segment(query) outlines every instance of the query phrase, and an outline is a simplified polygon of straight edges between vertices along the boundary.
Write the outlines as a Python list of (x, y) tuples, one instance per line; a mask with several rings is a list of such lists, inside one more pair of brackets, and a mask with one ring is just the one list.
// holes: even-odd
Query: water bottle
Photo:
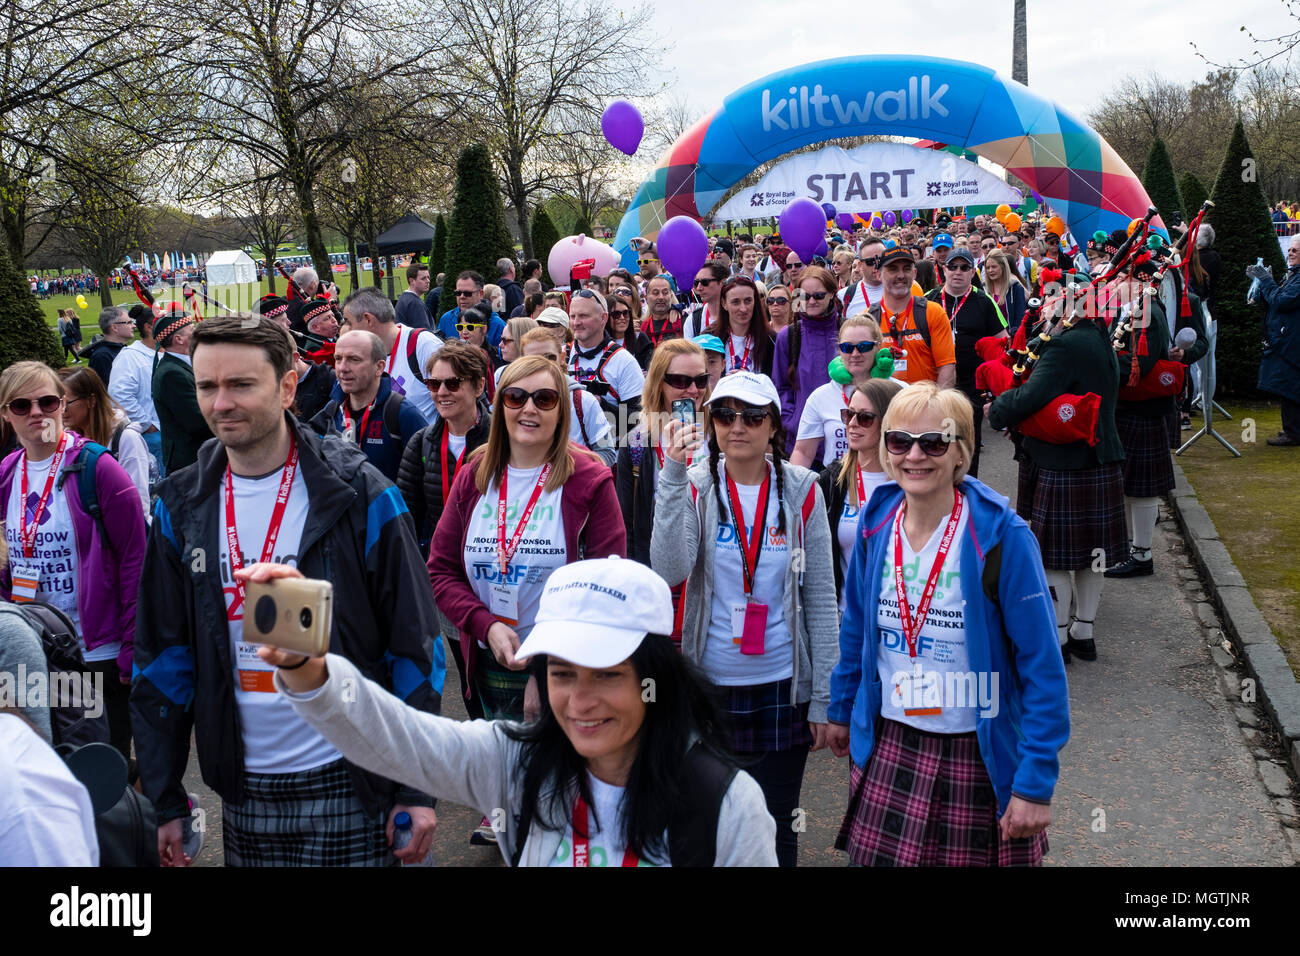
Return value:
[[(395, 853), (409, 845), (413, 838), (412, 823), (409, 813), (399, 812), (394, 819), (395, 834), (394, 832), (393, 849)], [(431, 852), (421, 861), (414, 863), (404, 863), (403, 866), (410, 867), (426, 867), (434, 865)]]
[[(1247, 304), (1255, 304), (1258, 299), (1260, 280), (1255, 277), (1249, 287), (1247, 295)], [(1257, 265), (1263, 266), (1263, 258), (1257, 258)]]

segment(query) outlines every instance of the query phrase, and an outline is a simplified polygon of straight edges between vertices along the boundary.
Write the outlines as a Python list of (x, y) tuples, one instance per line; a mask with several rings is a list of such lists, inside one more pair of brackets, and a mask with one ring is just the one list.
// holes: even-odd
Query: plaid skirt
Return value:
[(852, 766), (852, 798), (836, 846), (848, 852), (853, 863), (864, 866), (1038, 866), (1049, 849), (1045, 831), (1029, 838), (1003, 840), (999, 834), (996, 796), (981, 757), (975, 733), (951, 735), (927, 733), (887, 718), (865, 769)]
[(739, 754), (748, 754), (790, 750), (798, 746), (809, 747), (812, 742), (811, 731), (807, 724), (808, 702), (797, 704), (792, 702), (792, 678), (760, 685), (724, 686), (719, 688), (724, 694), (722, 706), (730, 717), (733, 735), (733, 750)]
[(529, 676), (529, 670), (513, 671), (500, 665), (491, 651), (480, 648), (475, 643), (474, 648), (477, 655), (475, 679), (475, 686), (480, 698), (486, 719), (522, 721), (524, 717), (524, 695)]
[(1170, 434), (1167, 416), (1148, 418), (1127, 414), (1117, 409), (1115, 416), (1116, 428), (1126, 456), (1123, 463), (1124, 491), (1125, 496), (1140, 498), (1157, 497), (1173, 489), (1175, 482), (1171, 455), (1169, 450)]
[(386, 814), (367, 815), (354, 789), (344, 761), (339, 760), (310, 770), (286, 774), (245, 774), (245, 802), (240, 805), (222, 803), (225, 866), (396, 866), (398, 862), (386, 840)]
[(1128, 540), (1124, 509), (1124, 492), (1122, 472), (1119, 463), (1078, 470), (1056, 470), (1040, 468), (1031, 461), (1021, 462), (1017, 504), (1017, 512), (1030, 526), (1040, 545), (1043, 567), (1048, 570), (1078, 570), (1090, 567), (1095, 560), (1094, 550), (1102, 549), (1106, 566), (1117, 564), (1128, 556)]

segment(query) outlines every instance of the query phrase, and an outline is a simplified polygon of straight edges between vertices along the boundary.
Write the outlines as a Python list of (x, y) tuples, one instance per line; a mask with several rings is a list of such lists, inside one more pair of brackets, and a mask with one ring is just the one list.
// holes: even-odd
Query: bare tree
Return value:
[(241, 242), (251, 242), (266, 264), (269, 293), (276, 293), (276, 273), (272, 266), (281, 244), (293, 236), (296, 211), (292, 191), (279, 170), (275, 169), (260, 154), (244, 152), (239, 160), (230, 161), (227, 168), (231, 185), (220, 193), (222, 217), (238, 224)]
[(556, 172), (534, 155), (547, 136), (565, 131), (556, 127), (555, 116), (599, 115), (607, 101), (639, 85), (665, 53), (649, 36), (650, 12), (645, 6), (624, 13), (594, 0), (437, 0), (433, 7), (433, 19), (447, 24), (449, 33), (466, 39), (457, 67), (463, 112), (477, 116), (479, 134), (492, 151), (507, 199), (514, 208), (526, 256), (534, 256), (529, 225), (529, 201), (555, 184)]
[(550, 137), (542, 148), (555, 175), (558, 196), (572, 207), (580, 220), (595, 224), (602, 210), (613, 201), (617, 185), (625, 176), (626, 164), (620, 161), (622, 154), (610, 148), (599, 127), (588, 115), (565, 118), (560, 125), (570, 131)]

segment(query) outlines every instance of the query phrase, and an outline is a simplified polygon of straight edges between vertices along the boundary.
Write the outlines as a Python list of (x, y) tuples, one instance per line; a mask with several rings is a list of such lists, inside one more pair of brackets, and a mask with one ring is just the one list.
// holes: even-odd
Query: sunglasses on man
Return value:
[(972, 271), (973, 267), (969, 262), (959, 260), (956, 262), (949, 262), (948, 267), (949, 271), (963, 272), (968, 271)]
[(467, 298), (472, 296), (478, 294), (478, 290), (455, 290), (455, 298)]

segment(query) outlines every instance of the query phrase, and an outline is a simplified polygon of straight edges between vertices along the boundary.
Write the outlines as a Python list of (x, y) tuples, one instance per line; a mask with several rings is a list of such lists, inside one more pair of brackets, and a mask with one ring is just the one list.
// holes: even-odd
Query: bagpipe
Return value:
[(282, 260), (278, 259), (273, 261), (273, 268), (284, 278), (289, 294), (288, 299), (296, 299), (307, 301), (311, 298), (294, 279), (292, 275), (285, 266)]
[[(300, 331), (290, 326), (289, 330), (300, 356), (309, 363), (334, 367), (335, 340), (308, 331)], [(304, 327), (314, 318), (315, 310), (322, 307), (333, 309), (335, 303), (326, 290), (327, 283), (321, 281), (321, 290), (315, 297), (309, 296), (293, 277), (281, 259), (275, 259), (272, 265), (285, 281), (289, 300), (297, 299), (309, 305), (301, 317)]]

